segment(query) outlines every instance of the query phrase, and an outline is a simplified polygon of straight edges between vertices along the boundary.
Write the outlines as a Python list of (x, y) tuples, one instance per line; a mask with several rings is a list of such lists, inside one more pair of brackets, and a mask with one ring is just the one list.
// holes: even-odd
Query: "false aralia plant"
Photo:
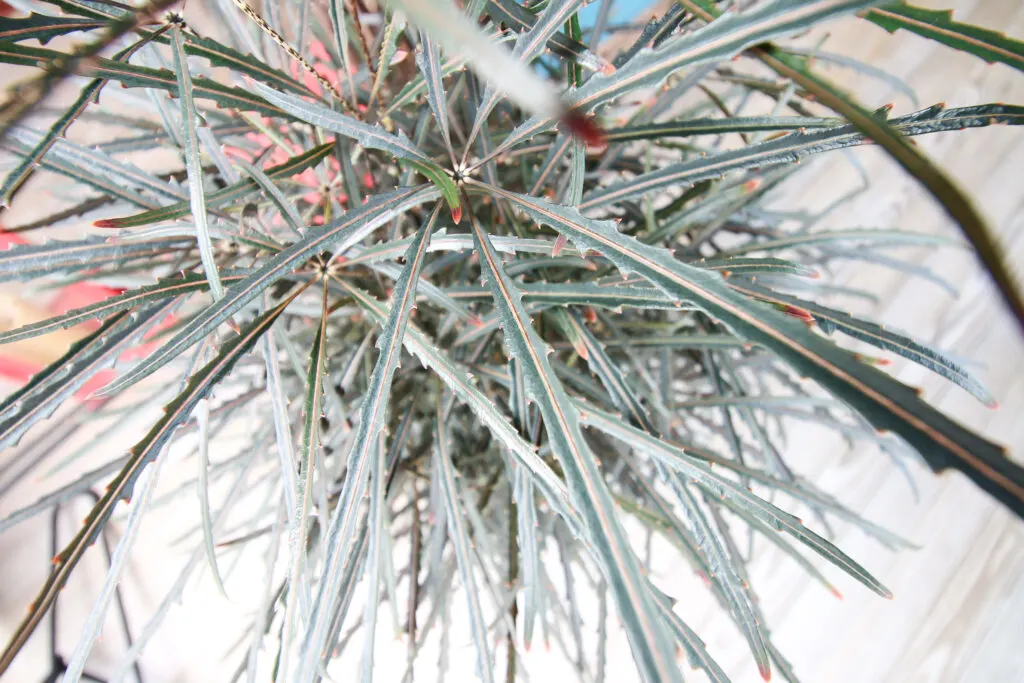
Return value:
[[(0, 277), (42, 290), (85, 282), (112, 288), (90, 302), (0, 333), (5, 346), (71, 329), (75, 342), (0, 403), (0, 448), (19, 479), (89, 463), (78, 475), (0, 520), (3, 531), (84, 492), (100, 492), (73, 539), (60, 552), (0, 657), (0, 675), (14, 663), (91, 547), (116, 525), (121, 532), (102, 591), (68, 664), (68, 676), (82, 673), (148, 509), (173, 503), (195, 512), (177, 542), (190, 549), (181, 575), (121, 659), (112, 681), (130, 671), (191, 577), (206, 567), (221, 591), (253, 615), (229, 653), (240, 677), (312, 682), (353, 661), (343, 676), (371, 680), (381, 652), (377, 624), (389, 622), (404, 644), (410, 673), (424, 647), (439, 647), (445, 672), (451, 621), (467, 623), (477, 677), (525, 681), (524, 653), (537, 638), (558, 644), (586, 680), (603, 680), (610, 619), (618, 619), (642, 681), (681, 681), (680, 656), (715, 682), (728, 679), (637, 541), (653, 534), (697, 575), (731, 620), (762, 676), (797, 680), (761, 612), (743, 544), (771, 543), (831, 591), (823, 564), (888, 598), (883, 580), (830, 541), (833, 524), (851, 525), (893, 549), (907, 542), (861, 517), (787, 464), (785, 438), (791, 424), (810, 421), (881, 449), (899, 466), (917, 457), (936, 472), (958, 470), (1018, 516), (1024, 515), (1024, 472), (995, 444), (935, 409), (882, 368), (893, 354), (924, 367), (992, 406), (995, 400), (961, 360), (906, 333), (847, 311), (841, 302), (865, 293), (829, 282), (836, 264), (854, 259), (935, 280), (903, 255), (905, 247), (973, 248), (1012, 317), (1024, 324), (1020, 292), (981, 213), (910, 138), (988, 126), (1024, 124), (1024, 107), (984, 102), (953, 108), (931, 103), (904, 113), (858, 101), (835, 83), (829, 59), (800, 37), (839, 18), (931, 41), (1024, 72), (1023, 42), (936, 11), (864, 0), (679, 1), (660, 5), (647, 25), (612, 25), (613, 1), (557, 0), (435, 0), (170, 3), (42, 0), (10, 3), (0, 21), (0, 59), (16, 78), (0, 111), (4, 206), (32, 200), (32, 175), (57, 178), (64, 208), (6, 228), (12, 245), (0, 254)], [(821, 228), (843, 199), (815, 214), (781, 210), (771, 200), (816, 156), (876, 144), (927, 190), (962, 230), (962, 240), (885, 226)], [(92, 441), (57, 463), (51, 449), (28, 462), (54, 410), (83, 399), (63, 416), (64, 437), (116, 415), (119, 432), (146, 423), (127, 453)], [(244, 595), (232, 586), (242, 556), (259, 565), (265, 589)], [(159, 468), (173, 455), (195, 469), (173, 491), (158, 487)], [(597, 595), (596, 621), (577, 592)], [(848, 59), (837, 62), (878, 78), (878, 71)]]

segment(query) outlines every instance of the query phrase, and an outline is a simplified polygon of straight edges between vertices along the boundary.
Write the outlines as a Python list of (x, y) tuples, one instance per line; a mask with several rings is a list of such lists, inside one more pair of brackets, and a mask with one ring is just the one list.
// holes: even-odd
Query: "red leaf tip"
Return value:
[(594, 119), (574, 110), (569, 110), (562, 117), (562, 122), (570, 131), (575, 136), (579, 138), (588, 145), (596, 147), (600, 147), (605, 145), (606, 141), (604, 132)]
[(113, 228), (117, 227), (116, 221), (112, 219), (101, 219), (93, 222), (93, 226), (97, 228)]

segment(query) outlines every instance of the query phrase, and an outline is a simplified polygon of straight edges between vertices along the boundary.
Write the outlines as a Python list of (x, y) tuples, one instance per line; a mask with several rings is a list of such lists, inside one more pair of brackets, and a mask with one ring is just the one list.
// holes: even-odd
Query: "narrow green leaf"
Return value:
[(997, 407), (997, 402), (991, 394), (965, 367), (939, 350), (916, 340), (904, 333), (810, 301), (772, 291), (753, 283), (732, 283), (733, 288), (762, 300), (800, 307), (808, 311), (822, 330), (829, 334), (836, 330), (881, 349), (896, 353), (946, 378), (969, 392), (988, 407)]
[(767, 644), (767, 639), (758, 622), (755, 598), (742, 575), (736, 559), (730, 554), (725, 540), (720, 537), (720, 530), (716, 529), (695, 497), (675, 472), (666, 472), (665, 476), (673, 489), (693, 531), (698, 546), (706, 558), (711, 575), (710, 579), (719, 588), (725, 604), (748, 644), (761, 677), (767, 681), (772, 677)]
[(340, 254), (374, 230), (411, 207), (430, 201), (438, 196), (438, 191), (430, 187), (412, 187), (378, 195), (364, 204), (351, 210), (334, 222), (316, 231), (308, 232), (303, 238), (275, 255), (249, 276), (229, 288), (224, 297), (202, 311), (192, 319), (170, 340), (131, 369), (99, 391), (103, 394), (111, 394), (131, 385), (150, 374), (196, 343), (269, 287), (298, 268), (310, 258), (327, 250)]
[(378, 449), (389, 399), (392, 380), (400, 358), (402, 342), (414, 303), (416, 286), (426, 253), (426, 245), (439, 213), (439, 206), (418, 232), (407, 253), (407, 266), (394, 288), (391, 311), (377, 341), (379, 356), (370, 377), (348, 459), (345, 481), (328, 529), (327, 554), (317, 596), (304, 637), (298, 676), (300, 680), (310, 680), (315, 677), (322, 653), (327, 646), (328, 626), (335, 615), (342, 571), (350, 562), (358, 511), (365, 494), (374, 455), (384, 456)]
[[(207, 280), (200, 275), (187, 274), (180, 278), (173, 278), (115, 295), (93, 304), (88, 305), (45, 320), (0, 333), (0, 344), (11, 343), (47, 334), (56, 330), (68, 328), (95, 318), (105, 317), (124, 310), (169, 298), (198, 291), (206, 291), (209, 287)], [(244, 275), (228, 273), (222, 279), (225, 284), (232, 284), (243, 279)]]
[(699, 486), (714, 497), (732, 501), (774, 529), (791, 535), (881, 596), (891, 598), (892, 594), (867, 571), (833, 544), (805, 527), (798, 518), (763, 500), (738, 484), (722, 477), (709, 467), (694, 460), (683, 451), (662, 440), (627, 424), (617, 417), (586, 406), (579, 413), (584, 424), (597, 428), (634, 448), (657, 458), (665, 465)]
[[(75, 144), (60, 138), (54, 142), (47, 155), (47, 161), (60, 162), (79, 171), (79, 178), (89, 178), (93, 176), (99, 176), (122, 186), (154, 194), (164, 199), (175, 201), (185, 198), (185, 193), (176, 186), (164, 181), (132, 164), (115, 159), (104, 153)], [(47, 143), (47, 137), (36, 131), (17, 125), (9, 131), (3, 144), (16, 146), (28, 150), (33, 150)], [(145, 203), (152, 207), (152, 199)]]
[(1013, 39), (1000, 32), (955, 21), (952, 10), (922, 8), (900, 3), (881, 7), (869, 8), (859, 15), (893, 34), (901, 28), (980, 58), (990, 64), (1000, 62), (1024, 73), (1024, 42)]
[[(707, 157), (684, 161), (590, 193), (580, 205), (580, 209), (591, 209), (657, 190), (720, 177), (727, 173), (752, 168), (763, 168), (794, 163), (810, 155), (875, 142), (880, 129), (886, 128), (885, 122), (864, 111), (864, 123), (823, 129), (813, 132), (794, 132), (777, 139), (746, 146)], [(917, 135), (941, 131), (986, 126), (999, 123), (1014, 125), (1024, 124), (1024, 107), (994, 104), (945, 110), (937, 106), (887, 122), (891, 129), (906, 135)], [(864, 126), (870, 125), (871, 134)]]
[(790, 275), (817, 278), (819, 273), (815, 270), (796, 262), (770, 257), (762, 257), (760, 258), (725, 258), (703, 259), (693, 264), (705, 268), (718, 271), (725, 275), (744, 275), (748, 276), (765, 274), (782, 275)]
[(451, 158), (455, 162), (454, 151), (451, 145), (450, 128), (448, 116), (447, 98), (443, 82), (444, 74), (442, 70), (439, 48), (429, 36), (424, 35), (416, 55), (416, 62), (423, 77), (426, 86), (427, 100), (441, 133), (442, 138)]
[(482, 270), (494, 295), (496, 308), (500, 311), (505, 339), (511, 354), (521, 364), (528, 391), (540, 408), (551, 445), (565, 473), (574, 505), (579, 509), (585, 522), (584, 529), (598, 554), (595, 558), (607, 576), (639, 670), (645, 679), (651, 681), (681, 680), (670, 638), (640, 570), (639, 563), (617, 518), (612, 498), (597, 468), (596, 459), (580, 433), (576, 411), (554, 373), (547, 358), (548, 351), (530, 322), (521, 302), (521, 295), (505, 274), (495, 251), (475, 216), (470, 214)]
[(214, 582), (221, 595), (226, 598), (227, 594), (217, 561), (209, 494), (209, 443), (210, 439), (209, 430), (209, 420), (210, 414), (208, 402), (204, 399), (199, 401), (195, 409), (195, 414), (198, 427), (198, 442), (197, 465), (198, 469), (197, 484), (197, 493), (199, 501), (204, 549)]
[(731, 259), (737, 256), (754, 252), (766, 252), (822, 246), (840, 245), (846, 248), (855, 248), (859, 244), (871, 246), (963, 246), (962, 242), (939, 235), (893, 229), (846, 229), (799, 233), (761, 240), (751, 240), (739, 246), (732, 247), (719, 253), (719, 259)]
[(289, 527), (289, 544), (291, 555), (288, 573), (290, 589), (284, 617), (284, 634), (278, 667), (285, 680), (290, 672), (288, 658), (298, 617), (295, 606), (301, 603), (304, 607), (304, 616), (308, 615), (309, 601), (306, 595), (311, 577), (306, 576), (306, 563), (309, 523), (312, 510), (316, 453), (320, 446), (319, 427), (323, 412), (324, 377), (327, 371), (327, 354), (326, 349), (327, 319), (329, 314), (327, 281), (325, 277), (323, 288), (321, 316), (310, 352), (306, 381), (306, 390), (298, 456), (299, 470), (295, 495), (297, 506), (295, 518)]
[(223, 345), (217, 356), (194, 375), (184, 390), (166, 407), (163, 415), (144, 438), (131, 449), (129, 460), (107, 486), (104, 493), (86, 517), (81, 529), (72, 540), (54, 559), (54, 567), (33, 602), (29, 612), (16, 629), (0, 658), (0, 673), (5, 671), (53, 604), (71, 573), (87, 549), (95, 542), (120, 500), (130, 498), (135, 483), (142, 472), (160, 453), (176, 431), (188, 418), (195, 406), (231, 369), (238, 359), (249, 351), (259, 338), (285, 309), (292, 299), (288, 299), (256, 319), (239, 334)]
[(441, 192), (450, 209), (453, 220), (457, 225), (461, 220), (462, 210), (459, 189), (450, 175), (439, 166), (431, 161), (422, 161), (410, 159), (404, 162), (415, 169), (437, 187)]
[[(191, 210), (188, 200), (137, 214), (131, 217), (107, 219), (95, 222), (96, 227), (113, 228), (127, 228), (167, 221), (188, 216)], [(328, 142), (297, 155), (282, 164), (266, 169), (263, 173), (268, 179), (275, 180), (286, 179), (318, 164), (329, 155), (333, 147), (333, 142)], [(207, 206), (211, 209), (238, 203), (246, 196), (260, 189), (260, 185), (249, 177), (234, 184), (207, 194), (206, 198)]]
[[(59, 138), (65, 134), (68, 128), (82, 113), (93, 99), (97, 97), (107, 81), (103, 79), (94, 79), (87, 84), (73, 103), (63, 112), (29, 153), (24, 156), (19, 164), (7, 174), (0, 190), (0, 205), (9, 205), (12, 197), (30, 175), (40, 160)], [(135, 43), (113, 56), (114, 61), (126, 61), (135, 52), (146, 44), (146, 39)], [(0, 22), (9, 20), (1, 17)]]
[(705, 135), (720, 135), (730, 133), (763, 132), (786, 132), (804, 129), (836, 128), (843, 125), (843, 120), (839, 118), (817, 117), (745, 117), (688, 119), (612, 128), (605, 131), (605, 137), (608, 142), (625, 142), (639, 140), (654, 140), (673, 137), (687, 137)]
[(0, 449), (17, 444), (24, 433), (35, 424), (51, 415), (63, 401), (72, 395), (99, 371), (114, 364), (120, 354), (169, 311), (176, 302), (172, 300), (157, 304), (137, 314), (120, 313), (114, 316), (96, 331), (73, 344), (67, 353), (52, 363), (0, 403)]
[(893, 430), (916, 449), (935, 472), (951, 467), (961, 471), (1013, 511), (1024, 516), (1024, 469), (1007, 459), (1002, 449), (952, 420), (925, 403), (916, 392), (883, 373), (860, 362), (839, 347), (819, 337), (799, 321), (731, 290), (717, 274), (679, 262), (666, 250), (645, 245), (617, 231), (613, 222), (587, 219), (573, 209), (488, 186), (487, 192), (516, 204), (539, 223), (549, 225), (579, 246), (601, 252), (621, 270), (638, 273), (670, 295), (696, 304), (743, 339), (766, 346), (802, 375), (809, 376), (864, 416), (877, 428)]
[(110, 263), (117, 263), (123, 266), (126, 262), (186, 250), (193, 245), (193, 240), (176, 237), (134, 241), (114, 241), (93, 236), (78, 241), (54, 241), (38, 245), (19, 245), (0, 252), (0, 282), (15, 280), (26, 280), (68, 272), (97, 268)]
[(180, 24), (173, 24), (172, 29), (174, 65), (177, 74), (181, 121), (181, 137), (185, 162), (189, 183), (189, 200), (196, 231), (196, 238), (204, 271), (206, 275), (214, 301), (221, 299), (225, 293), (218, 271), (209, 230), (205, 198), (205, 191), (203, 187), (204, 176), (200, 159), (200, 146), (196, 131), (199, 122), (193, 99), (192, 84), (186, 55), (184, 51)]
[[(126, 87), (139, 87), (163, 90), (176, 94), (178, 90), (176, 75), (165, 69), (155, 69), (122, 63), (100, 57), (76, 64), (76, 73), (84, 76), (118, 81)], [(211, 100), (223, 108), (257, 112), (270, 116), (287, 116), (286, 112), (241, 88), (226, 86), (204, 77), (193, 78), (193, 90), (195, 98)], [(7, 42), (0, 42), (0, 62), (35, 67), (67, 58), (65, 53), (44, 48), (31, 47)]]
[(1004, 258), (1002, 249), (983, 216), (977, 210), (970, 199), (949, 176), (932, 163), (921, 151), (906, 140), (898, 126), (892, 126), (865, 110), (856, 102), (829, 83), (809, 71), (805, 60), (792, 57), (774, 48), (763, 52), (763, 61), (781, 74), (790, 78), (813, 94), (818, 101), (844, 116), (859, 132), (885, 149), (900, 166), (921, 183), (956, 222), (973, 246), (983, 264), (997, 286), (1005, 303), (1017, 320), (1019, 326), (1024, 332), (1024, 302), (1018, 281)]
[(14, 42), (35, 39), (45, 44), (54, 37), (78, 31), (89, 31), (104, 27), (107, 22), (103, 20), (87, 19), (75, 17), (55, 17), (31, 12), (27, 17), (0, 17), (0, 40)]
[(491, 653), (488, 644), (487, 629), (472, 569), (472, 554), (470, 550), (471, 545), (468, 532), (465, 526), (465, 515), (460, 504), (461, 494), (456, 479), (455, 470), (448, 447), (443, 415), (439, 414), (434, 426), (435, 464), (438, 470), (444, 498), (449, 533), (455, 552), (460, 575), (467, 601), (471, 628), (477, 652), (477, 674), (486, 683), (494, 681)]
[(165, 460), (157, 458), (150, 469), (139, 477), (142, 481), (137, 483), (136, 498), (122, 530), (120, 539), (110, 558), (109, 567), (99, 593), (84, 623), (64, 673), (64, 677), (71, 681), (80, 679), (93, 646), (99, 638), (106, 618), (110, 603), (115, 596), (120, 600), (119, 587), (129, 554), (138, 536), (141, 523), (150, 505), (159, 475)]
[(254, 81), (253, 87), (263, 98), (300, 120), (321, 128), (352, 139), (363, 147), (380, 150), (400, 158), (428, 163), (432, 163), (428, 156), (416, 147), (404, 134), (393, 135), (380, 126), (367, 124), (337, 112), (323, 105), (306, 101), (293, 94), (283, 93)]

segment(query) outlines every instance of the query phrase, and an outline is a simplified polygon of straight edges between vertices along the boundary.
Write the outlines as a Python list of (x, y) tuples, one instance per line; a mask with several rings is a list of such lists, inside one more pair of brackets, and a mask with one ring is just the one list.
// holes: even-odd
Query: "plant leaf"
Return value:
[(997, 407), (996, 400), (987, 389), (960, 364), (937, 349), (918, 341), (903, 333), (813, 302), (769, 290), (754, 283), (741, 283), (731, 282), (731, 286), (735, 289), (762, 300), (800, 307), (808, 311), (822, 330), (828, 333), (838, 330), (849, 336), (884, 350), (896, 353), (942, 376), (963, 388), (989, 407)]
[(144, 438), (132, 448), (128, 462), (106, 487), (104, 493), (86, 517), (83, 526), (73, 539), (54, 559), (54, 567), (33, 602), (28, 614), (19, 625), (0, 658), (0, 673), (5, 671), (53, 604), (79, 560), (100, 534), (120, 500), (130, 498), (135, 483), (142, 472), (160, 453), (176, 431), (188, 418), (195, 406), (231, 369), (237, 360), (248, 351), (284, 310), (294, 296), (257, 318), (238, 335), (223, 344), (217, 356), (194, 375), (184, 390), (166, 407), (163, 415)]
[(223, 297), (225, 291), (219, 276), (209, 230), (203, 183), (204, 177), (199, 157), (199, 142), (196, 131), (199, 122), (192, 97), (192, 87), (187, 60), (183, 47), (181, 27), (175, 23), (172, 27), (173, 51), (175, 70), (177, 74), (181, 121), (181, 136), (186, 169), (189, 182), (189, 196), (191, 211), (196, 231), (196, 238), (204, 271), (209, 282), (212, 295), (215, 301)]
[(478, 657), (477, 668), (478, 674), (485, 683), (489, 683), (494, 680), (492, 662), (487, 640), (487, 630), (472, 569), (472, 555), (470, 549), (469, 535), (465, 526), (465, 515), (459, 502), (463, 495), (460, 491), (456, 480), (455, 469), (448, 451), (443, 415), (439, 414), (435, 422), (434, 439), (436, 457), (434, 461), (438, 471), (444, 498), (449, 533), (455, 552), (460, 575), (467, 601), (471, 627)]
[(457, 224), (461, 221), (462, 211), (459, 189), (450, 175), (435, 163), (410, 159), (405, 162), (414, 168), (438, 188), (450, 208), (453, 221)]
[(763, 117), (745, 117), (686, 119), (613, 128), (605, 130), (605, 138), (609, 143), (642, 140), (654, 140), (673, 137), (687, 137), (705, 135), (718, 135), (730, 133), (791, 131), (805, 129), (837, 128), (843, 125), (843, 119), (832, 117), (783, 117), (765, 116)]
[(547, 358), (547, 349), (533, 328), (521, 303), (521, 296), (502, 269), (496, 253), (475, 216), (470, 214), (482, 270), (493, 293), (511, 355), (521, 364), (528, 391), (540, 408), (550, 443), (565, 473), (574, 505), (579, 509), (585, 522), (584, 529), (597, 553), (595, 558), (608, 578), (641, 675), (648, 681), (681, 680), (670, 639), (624, 532), (616, 517), (611, 496), (596, 466), (596, 459), (580, 433), (576, 411), (554, 373)]
[[(96, 222), (96, 227), (113, 228), (122, 228), (133, 227), (171, 220), (188, 216), (191, 210), (189, 202), (184, 201), (137, 214), (129, 217), (108, 219)], [(333, 143), (329, 142), (292, 157), (288, 161), (263, 171), (264, 175), (271, 180), (288, 178), (318, 164), (329, 155), (333, 147)], [(253, 179), (247, 178), (226, 187), (207, 194), (206, 198), (207, 206), (211, 209), (240, 202), (246, 196), (260, 189), (260, 185)]]
[[(165, 69), (155, 69), (123, 63), (100, 57), (76, 64), (76, 73), (84, 76), (118, 81), (126, 87), (137, 87), (150, 88), (177, 93), (177, 80), (173, 73)], [(211, 100), (223, 108), (257, 112), (270, 116), (287, 116), (286, 112), (253, 95), (244, 89), (223, 85), (205, 77), (193, 78), (193, 93), (196, 98)], [(33, 67), (68, 58), (65, 53), (49, 49), (32, 47), (0, 41), (0, 62)]]
[(417, 51), (416, 62), (426, 86), (427, 100), (438, 126), (445, 145), (454, 163), (455, 157), (451, 144), (450, 129), (448, 115), (447, 98), (443, 82), (444, 74), (442, 70), (439, 49), (432, 39), (425, 35), (421, 43), (421, 49)]
[[(310, 680), (314, 677), (329, 635), (326, 627), (335, 616), (343, 569), (350, 563), (358, 511), (365, 494), (374, 456), (384, 457), (379, 448), (394, 373), (399, 363), (403, 339), (415, 299), (416, 286), (426, 253), (426, 245), (439, 212), (439, 206), (419, 231), (407, 254), (407, 265), (395, 286), (391, 311), (377, 341), (379, 356), (371, 374), (361, 409), (352, 448), (348, 455), (345, 481), (328, 529), (327, 554), (317, 596), (304, 637), (299, 672), (299, 680)], [(370, 589), (375, 593), (377, 589), (375, 585)], [(371, 534), (380, 530), (371, 528)]]
[[(778, 165), (794, 163), (805, 157), (819, 153), (878, 141), (874, 136), (882, 133), (869, 134), (859, 125), (847, 125), (808, 133), (794, 132), (780, 138), (739, 148), (707, 157), (676, 163), (633, 179), (591, 192), (580, 205), (580, 209), (591, 209), (657, 190), (684, 184), (693, 184), (702, 180), (722, 177), (725, 173), (752, 168), (762, 169)], [(938, 106), (889, 121), (890, 128), (906, 135), (917, 135), (940, 131), (985, 126), (995, 123), (1024, 124), (1024, 107), (1008, 106), (994, 104), (945, 110)], [(875, 129), (886, 124), (864, 111), (865, 117)]]
[(172, 308), (176, 302), (172, 300), (153, 306), (134, 316), (122, 313), (114, 316), (94, 333), (73, 344), (67, 353), (36, 375), (31, 380), (0, 403), (0, 449), (17, 444), (23, 434), (36, 423), (50, 416), (62, 402), (80, 388), (99, 371), (113, 364), (122, 352)]
[(412, 187), (378, 195), (363, 205), (348, 212), (331, 224), (317, 231), (307, 233), (302, 239), (276, 254), (246, 278), (230, 287), (223, 298), (206, 308), (196, 316), (170, 340), (131, 369), (100, 390), (100, 394), (111, 394), (134, 384), (171, 360), (214, 330), (218, 325), (250, 302), (266, 289), (305, 263), (310, 258), (331, 248), (340, 254), (378, 227), (409, 208), (436, 198), (439, 192), (431, 187)]
[[(308, 577), (305, 578), (309, 521), (312, 510), (316, 453), (320, 446), (319, 427), (323, 412), (324, 377), (327, 371), (327, 354), (326, 349), (327, 321), (329, 314), (327, 281), (325, 277), (324, 281), (320, 321), (312, 344), (306, 378), (306, 389), (298, 457), (299, 469), (295, 498), (297, 505), (295, 517), (289, 527), (289, 543), (291, 554), (288, 572), (290, 589), (284, 619), (284, 635), (278, 667), (286, 679), (289, 673), (288, 655), (295, 631), (297, 615), (295, 611), (296, 605), (302, 603), (304, 615), (309, 614)], [(292, 462), (287, 467), (293, 468)]]
[(670, 468), (692, 481), (716, 498), (728, 499), (773, 528), (791, 535), (828, 560), (870, 589), (883, 597), (891, 598), (892, 594), (866, 570), (830, 542), (803, 526), (799, 519), (754, 495), (740, 485), (719, 476), (709, 467), (696, 461), (681, 450), (662, 440), (627, 424), (617, 417), (588, 406), (580, 410), (581, 421), (588, 426), (592, 426), (626, 443), (632, 448), (648, 453)]
[(790, 78), (813, 94), (821, 102), (849, 120), (858, 131), (884, 148), (896, 162), (927, 189), (945, 210), (959, 225), (999, 290), (1005, 303), (1017, 320), (1019, 328), (1024, 332), (1024, 298), (1021, 294), (1019, 283), (1003, 257), (1002, 250), (983, 216), (978, 212), (970, 199), (949, 176), (937, 167), (921, 152), (904, 138), (898, 127), (892, 126), (863, 109), (859, 104), (827, 82), (809, 71), (805, 60), (792, 57), (775, 49), (763, 51), (763, 61), (781, 74)]
[(936, 473), (951, 467), (959, 470), (1017, 514), (1024, 516), (1024, 469), (1007, 459), (1001, 448), (963, 427), (927, 404), (911, 389), (879, 371), (854, 359), (849, 353), (812, 333), (803, 323), (730, 290), (717, 274), (678, 262), (668, 251), (642, 244), (616, 231), (614, 222), (586, 219), (573, 209), (488, 186), (487, 191), (520, 207), (536, 221), (550, 226), (580, 246), (603, 254), (621, 270), (636, 272), (672, 296), (692, 302), (743, 339), (766, 346), (802, 375), (809, 376), (864, 416), (878, 429), (891, 429), (916, 449)]
[(186, 250), (193, 245), (193, 240), (176, 237), (134, 241), (114, 241), (97, 237), (91, 237), (83, 240), (73, 241), (53, 241), (39, 245), (18, 245), (0, 253), (0, 282), (15, 280), (27, 280), (60, 273), (96, 268), (109, 263), (122, 264), (130, 260), (150, 258), (164, 254)]
[(396, 157), (428, 163), (434, 163), (403, 134), (393, 135), (377, 125), (370, 125), (344, 115), (320, 104), (308, 102), (293, 94), (283, 93), (253, 81), (253, 87), (263, 98), (287, 112), (297, 119), (354, 140), (363, 147), (384, 151)]
[(44, 45), (54, 37), (78, 31), (89, 31), (104, 27), (108, 23), (104, 20), (94, 20), (75, 17), (55, 17), (32, 12), (27, 17), (0, 17), (0, 40), (15, 42), (34, 39), (38, 40)]
[(859, 15), (893, 34), (901, 28), (980, 58), (990, 64), (998, 62), (1024, 72), (1024, 43), (992, 30), (955, 21), (952, 10), (935, 10), (899, 3), (882, 7), (868, 8)]

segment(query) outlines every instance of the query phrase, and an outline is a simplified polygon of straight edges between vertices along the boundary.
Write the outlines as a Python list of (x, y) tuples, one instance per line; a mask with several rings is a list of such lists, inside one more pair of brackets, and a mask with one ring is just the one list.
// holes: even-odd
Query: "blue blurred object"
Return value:
[[(628, 22), (635, 18), (638, 14), (652, 5), (651, 0), (611, 0), (612, 4), (607, 25), (614, 25)], [(595, 0), (578, 12), (581, 28), (585, 30), (592, 28), (600, 11), (602, 0)]]

